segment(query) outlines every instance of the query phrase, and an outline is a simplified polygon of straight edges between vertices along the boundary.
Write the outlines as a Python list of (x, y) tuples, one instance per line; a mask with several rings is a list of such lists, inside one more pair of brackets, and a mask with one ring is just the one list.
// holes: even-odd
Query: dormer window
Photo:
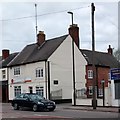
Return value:
[(14, 70), (14, 75), (17, 75), (15, 76), (20, 75), (20, 67), (15, 67)]
[(42, 78), (43, 76), (43, 68), (37, 68), (36, 71), (36, 77), (38, 78)]

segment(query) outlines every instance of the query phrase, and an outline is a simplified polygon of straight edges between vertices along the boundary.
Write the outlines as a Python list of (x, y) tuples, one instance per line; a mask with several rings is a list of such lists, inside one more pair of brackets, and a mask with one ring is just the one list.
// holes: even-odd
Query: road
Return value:
[(2, 118), (18, 118), (24, 120), (26, 118), (52, 118), (50, 119), (56, 118), (54, 119), (61, 118), (69, 118), (67, 119), (74, 118), (118, 118), (118, 113), (110, 112), (104, 112), (94, 111), (80, 110), (66, 109), (71, 105), (67, 103), (65, 104), (57, 104), (57, 109), (56, 107), (55, 111), (51, 112), (34, 112), (28, 109), (20, 110), (13, 110), (13, 109), (10, 104), (11, 103), (3, 103), (2, 106), (2, 113), (1, 111)]

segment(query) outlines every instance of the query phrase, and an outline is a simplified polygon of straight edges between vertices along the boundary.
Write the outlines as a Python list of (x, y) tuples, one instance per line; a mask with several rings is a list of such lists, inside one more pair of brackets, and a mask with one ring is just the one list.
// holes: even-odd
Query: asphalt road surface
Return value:
[[(41, 120), (43, 119), (41, 118), (50, 119), (48, 120), (52, 119), (53, 120), (53, 119), (57, 120), (59, 118), (61, 120), (73, 118), (75, 119), (82, 118), (117, 118), (119, 117), (119, 113), (111, 112), (104, 112), (94, 111), (80, 110), (70, 109), (66, 109), (71, 105), (67, 103), (65, 104), (58, 104), (56, 109), (54, 110), (56, 111), (50, 112), (33, 112), (33, 111), (28, 109), (18, 110), (13, 110), (13, 109), (10, 103), (3, 103), (2, 105), (1, 103), (2, 111), (0, 113), (2, 118), (4, 119), (2, 120), (14, 120), (14, 118), (17, 118), (17, 120), (27, 120), (29, 117), (29, 120), (37, 119), (37, 118)], [(6, 119), (7, 118), (9, 119)]]

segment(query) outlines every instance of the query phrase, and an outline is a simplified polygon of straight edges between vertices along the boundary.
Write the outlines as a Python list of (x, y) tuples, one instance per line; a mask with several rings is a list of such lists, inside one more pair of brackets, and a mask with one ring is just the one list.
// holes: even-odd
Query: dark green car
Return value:
[(42, 97), (39, 95), (35, 93), (23, 93), (21, 94), (17, 97), (14, 99), (13, 99), (11, 103), (15, 111), (16, 110), (17, 110), (23, 107), (33, 108), (31, 109), (35, 112), (39, 110), (42, 111), (44, 110), (47, 111), (45, 110), (50, 111), (54, 111), (54, 110), (56, 107), (55, 102), (53, 101), (48, 100), (43, 97)]

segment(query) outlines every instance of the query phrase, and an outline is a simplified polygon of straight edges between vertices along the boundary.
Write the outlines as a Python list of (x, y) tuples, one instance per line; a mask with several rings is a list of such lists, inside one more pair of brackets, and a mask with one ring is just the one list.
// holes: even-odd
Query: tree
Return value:
[(115, 58), (120, 62), (120, 48), (118, 51), (117, 49), (114, 53)]

